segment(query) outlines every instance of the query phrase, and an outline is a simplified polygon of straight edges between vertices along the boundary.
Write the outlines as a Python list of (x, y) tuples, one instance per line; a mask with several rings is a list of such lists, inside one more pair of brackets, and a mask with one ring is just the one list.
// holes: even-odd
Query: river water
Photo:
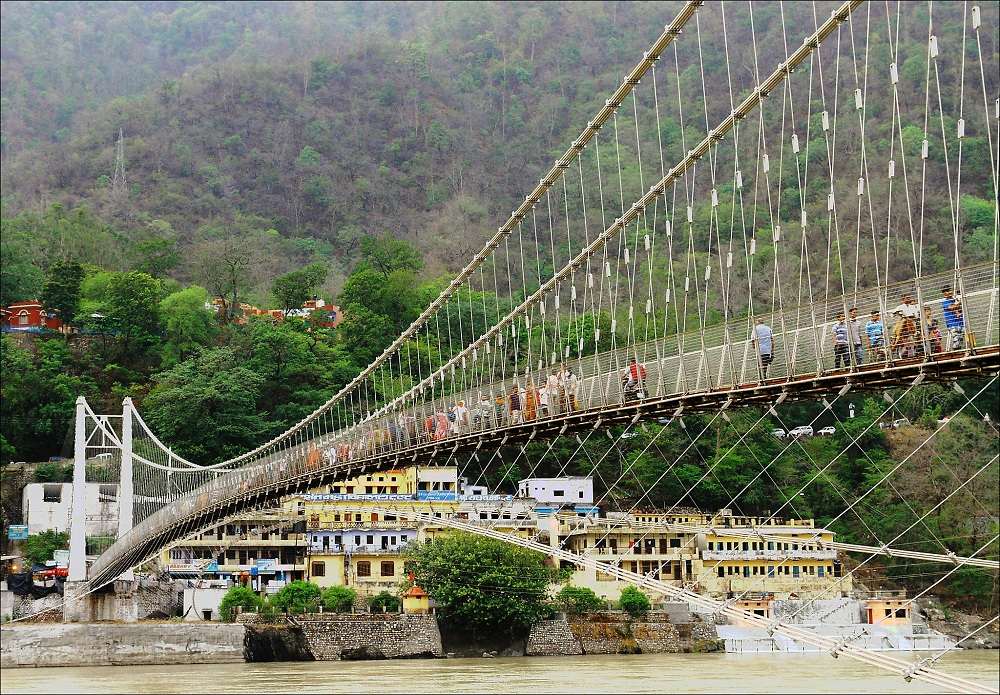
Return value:
[[(907, 684), (901, 677), (843, 658), (836, 659), (824, 654), (773, 654), (761, 655), (711, 654), (693, 655), (656, 655), (372, 661), (362, 662), (300, 662), (172, 666), (4, 669), (0, 683), (0, 693), (185, 693), (326, 692), (343, 693), (564, 692), (707, 693), (914, 693), (937, 692), (932, 686), (916, 681)], [(941, 670), (996, 686), (1000, 677), (997, 651), (964, 651), (947, 655), (937, 664)]]

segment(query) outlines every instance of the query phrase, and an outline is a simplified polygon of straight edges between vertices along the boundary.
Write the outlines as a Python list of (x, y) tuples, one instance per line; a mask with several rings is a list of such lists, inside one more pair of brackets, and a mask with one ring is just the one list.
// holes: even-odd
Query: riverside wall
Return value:
[(683, 617), (672, 611), (652, 611), (640, 620), (635, 620), (622, 612), (608, 611), (567, 617), (562, 615), (554, 619), (542, 621), (533, 626), (528, 638), (525, 653), (529, 656), (546, 656), (600, 654), (706, 652), (723, 651), (715, 626), (688, 614)]
[(297, 616), (294, 623), (300, 628), (311, 653), (316, 660), (415, 658), (422, 657), (439, 657), (443, 655), (441, 635), (435, 616), (414, 614), (350, 614), (325, 613)]
[(244, 661), (245, 628), (241, 625), (210, 623), (189, 624), (185, 623), (48, 623), (0, 627), (0, 668), (66, 666), (137, 665), (162, 665), (204, 663), (227, 663)]

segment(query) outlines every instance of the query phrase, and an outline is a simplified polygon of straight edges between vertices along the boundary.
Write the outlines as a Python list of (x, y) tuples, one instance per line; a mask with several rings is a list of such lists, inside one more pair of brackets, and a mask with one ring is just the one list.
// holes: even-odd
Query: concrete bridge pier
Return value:
[(63, 623), (106, 621), (133, 623), (138, 621), (137, 581), (119, 580), (95, 592), (84, 595), (87, 588), (86, 582), (68, 581), (64, 584)]

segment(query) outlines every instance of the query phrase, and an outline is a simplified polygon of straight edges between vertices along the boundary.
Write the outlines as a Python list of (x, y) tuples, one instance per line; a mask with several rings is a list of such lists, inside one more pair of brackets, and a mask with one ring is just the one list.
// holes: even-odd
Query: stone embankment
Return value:
[(316, 660), (349, 660), (436, 657), (443, 656), (441, 635), (436, 618), (432, 615), (402, 614), (348, 614), (327, 613), (298, 616), (293, 621), (300, 628), (311, 653)]
[(526, 656), (543, 656), (601, 654), (706, 652), (722, 651), (723, 647), (718, 638), (715, 626), (689, 613), (685, 616), (678, 615), (676, 611), (652, 611), (640, 620), (636, 620), (621, 612), (608, 611), (567, 617), (562, 616), (535, 624), (527, 640)]
[(66, 666), (135, 665), (163, 665), (205, 663), (227, 663), (244, 661), (244, 627), (240, 625), (209, 623), (190, 624), (180, 623), (142, 623), (126, 624), (100, 623), (78, 624), (44, 624), (5, 626), (0, 629), (0, 668)]

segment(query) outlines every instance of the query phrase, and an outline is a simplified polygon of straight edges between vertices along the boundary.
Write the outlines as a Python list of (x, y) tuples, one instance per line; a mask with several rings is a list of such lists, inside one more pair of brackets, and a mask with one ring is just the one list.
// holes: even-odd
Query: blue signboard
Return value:
[(19, 524), (17, 525), (10, 525), (8, 528), (8, 540), (28, 540), (28, 526)]
[(218, 561), (214, 561), (207, 564), (204, 569), (204, 572), (218, 572)]
[(423, 501), (455, 501), (457, 498), (457, 494), (452, 491), (417, 491), (417, 499)]

